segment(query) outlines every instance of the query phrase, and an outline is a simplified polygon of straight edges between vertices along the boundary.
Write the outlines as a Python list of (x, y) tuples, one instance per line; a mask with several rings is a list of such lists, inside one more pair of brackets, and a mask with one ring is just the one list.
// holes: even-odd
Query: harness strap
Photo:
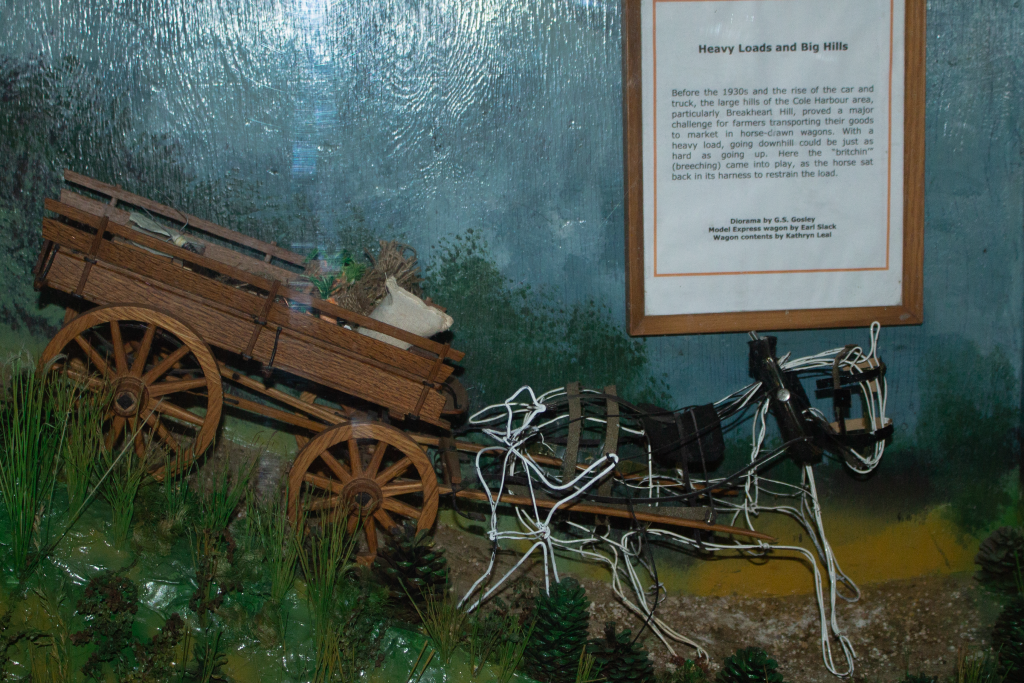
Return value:
[(570, 382), (566, 387), (569, 412), (569, 426), (566, 449), (564, 454), (562, 468), (562, 480), (563, 484), (575, 478), (578, 454), (582, 431), (582, 407), (580, 399), (580, 382)]

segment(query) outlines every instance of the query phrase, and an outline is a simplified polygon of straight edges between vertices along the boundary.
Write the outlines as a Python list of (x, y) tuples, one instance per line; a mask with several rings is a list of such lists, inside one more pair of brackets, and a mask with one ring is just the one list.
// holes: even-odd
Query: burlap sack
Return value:
[[(420, 298), (399, 286), (394, 277), (388, 277), (386, 281), (387, 293), (368, 317), (426, 338), (448, 329), (454, 323), (452, 318), (439, 309), (429, 305)], [(409, 349), (410, 344), (387, 335), (363, 328), (356, 328), (359, 333), (374, 338), (403, 349)]]

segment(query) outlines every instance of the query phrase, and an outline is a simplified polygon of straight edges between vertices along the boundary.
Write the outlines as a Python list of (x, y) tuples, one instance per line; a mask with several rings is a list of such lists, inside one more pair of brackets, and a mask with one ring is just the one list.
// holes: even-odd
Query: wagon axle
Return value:
[(145, 383), (136, 377), (128, 376), (117, 380), (114, 391), (111, 407), (118, 416), (125, 418), (133, 418), (145, 409), (149, 401), (149, 393)]

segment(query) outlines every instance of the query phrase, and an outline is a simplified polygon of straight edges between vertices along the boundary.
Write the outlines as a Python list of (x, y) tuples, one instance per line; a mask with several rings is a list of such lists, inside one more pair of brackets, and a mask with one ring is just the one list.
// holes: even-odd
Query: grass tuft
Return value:
[(84, 391), (77, 398), (68, 414), (67, 433), (63, 455), (63, 467), (68, 496), (69, 509), (72, 513), (83, 507), (87, 500), (91, 483), (97, 475), (101, 456), (104, 449), (104, 436), (102, 432), (102, 426), (105, 409), (109, 398), (107, 394)]
[(1000, 675), (997, 658), (987, 651), (970, 654), (965, 650), (961, 648), (959, 652), (955, 672), (950, 683), (1002, 683), (1008, 677), (1009, 671)]
[(25, 576), (31, 572), (30, 554), (36, 549), (34, 560), (40, 556), (40, 550), (48, 540), (48, 512), (50, 508), (67, 426), (67, 416), (79, 391), (66, 379), (58, 376), (48, 377), (48, 368), (37, 373), (29, 356), (21, 355), (10, 359), (2, 366), (4, 392), (0, 409), (0, 497), (10, 521), (9, 547), (16, 569)]
[(132, 441), (133, 434), (127, 433), (124, 447), (118, 452), (102, 448), (100, 453), (98, 473), (101, 468), (104, 474), (97, 478), (96, 487), (111, 507), (112, 519), (112, 534), (115, 546), (119, 550), (125, 550), (131, 536), (133, 519), (135, 514), (135, 502), (140, 488), (146, 476), (148, 458), (140, 458), (134, 453)]
[(531, 619), (528, 625), (524, 625), (518, 616), (509, 614), (506, 618), (506, 628), (504, 636), (498, 651), (498, 683), (508, 683), (521, 665), (536, 622)]
[(322, 683), (341, 673), (345, 663), (338, 645), (343, 636), (343, 626), (335, 610), (337, 593), (343, 579), (355, 568), (354, 557), (357, 535), (347, 533), (344, 523), (333, 523), (310, 529), (308, 547), (299, 554), (299, 560), (306, 582), (308, 601), (314, 629), (316, 659), (314, 677), (315, 683)]
[(249, 502), (246, 515), (253, 539), (262, 551), (264, 561), (267, 563), (271, 580), (270, 601), (279, 605), (293, 585), (300, 550), (299, 543), (286, 514), (286, 498), (278, 497), (267, 503), (260, 503), (254, 500)]
[(455, 651), (463, 640), (463, 627), (468, 615), (448, 594), (428, 596), (421, 609), (409, 596), (412, 603), (423, 624), (424, 631), (433, 644), (443, 664), (449, 664)]

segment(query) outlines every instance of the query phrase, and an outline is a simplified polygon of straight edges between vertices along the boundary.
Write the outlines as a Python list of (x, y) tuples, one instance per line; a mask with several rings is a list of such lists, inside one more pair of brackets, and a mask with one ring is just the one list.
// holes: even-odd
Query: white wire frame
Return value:
[[(723, 543), (701, 540), (661, 528), (625, 532), (616, 537), (610, 529), (604, 533), (569, 520), (563, 520), (579, 537), (557, 536), (551, 528), (555, 515), (611, 474), (620, 460), (616, 453), (604, 453), (570, 481), (559, 484), (551, 480), (524, 447), (531, 441), (543, 442), (543, 430), (567, 419), (564, 413), (550, 412), (549, 403), (567, 394), (563, 387), (538, 395), (526, 385), (504, 402), (476, 412), (469, 421), (500, 444), (478, 452), (475, 464), (477, 476), (488, 497), (491, 515), (487, 534), (494, 547), (488, 566), (459, 603), (465, 606), (493, 573), (499, 541), (526, 541), (532, 543), (517, 563), (467, 607), (472, 611), (491, 596), (538, 550), (542, 556), (547, 591), (552, 577), (558, 582), (558, 554), (607, 566), (612, 576), (612, 590), (625, 607), (646, 623), (673, 656), (673, 643), (688, 645), (702, 658), (708, 654), (696, 640), (676, 631), (655, 614), (662, 586), (653, 584), (654, 572), (642, 555), (642, 535), (697, 552), (730, 552), (763, 557), (793, 552), (805, 558), (812, 570), (819, 614), (822, 662), (835, 676), (848, 677), (854, 672), (855, 650), (839, 624), (836, 609), (838, 599), (853, 603), (860, 598), (859, 589), (840, 567), (825, 533), (813, 467), (802, 465), (799, 485), (766, 477), (754, 467), (743, 476), (739, 503), (724, 496), (711, 496), (715, 510), (731, 517), (729, 524), (755, 530), (755, 520), (763, 513), (781, 514), (794, 520), (811, 540), (812, 548), (760, 541)], [(783, 372), (831, 371), (835, 365), (847, 373), (860, 374), (879, 366), (877, 347), (880, 325), (875, 322), (870, 329), (870, 347), (867, 353), (860, 347), (831, 349), (811, 356), (791, 360), (788, 355), (779, 360)], [(506, 477), (524, 473), (532, 505), (515, 508), (518, 531), (498, 530), (498, 507), (506, 490)], [(871, 432), (886, 426), (887, 387), (883, 377), (874, 377), (858, 383), (865, 411), (865, 422)], [(648, 476), (626, 486), (646, 490), (647, 497), (656, 498), (663, 492), (684, 486), (683, 477), (654, 473), (648, 446)], [(755, 462), (761, 454), (767, 434), (768, 400), (760, 400), (752, 422), (750, 461)], [(761, 385), (751, 384), (718, 401), (714, 407), (734, 413), (751, 405)], [(866, 453), (852, 452), (856, 460), (845, 463), (852, 471), (863, 474), (876, 469), (884, 453), (884, 441), (878, 441)], [(483, 456), (504, 453), (499, 486), (492, 493), (481, 467)], [(557, 491), (576, 490), (543, 513), (537, 503), (534, 478), (546, 489)], [(711, 479), (704, 483), (709, 493), (724, 479)], [(837, 663), (832, 644), (838, 644), (844, 663)], [(852, 595), (844, 595), (839, 586), (845, 586)], [(594, 417), (584, 417), (587, 421), (604, 422)]]

